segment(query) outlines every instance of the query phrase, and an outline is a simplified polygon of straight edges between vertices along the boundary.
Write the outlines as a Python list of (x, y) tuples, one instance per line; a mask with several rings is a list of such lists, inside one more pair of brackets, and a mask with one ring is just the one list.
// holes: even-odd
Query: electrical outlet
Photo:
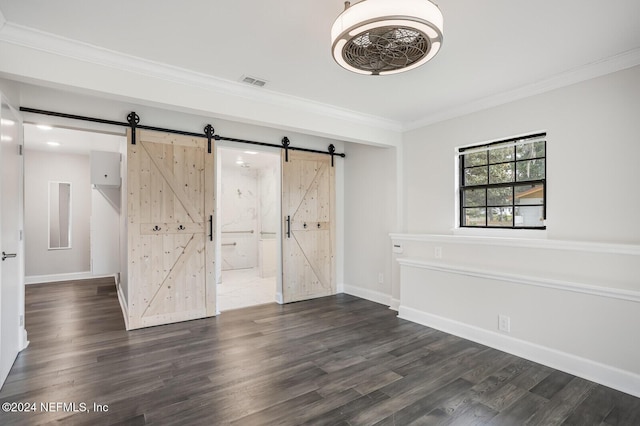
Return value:
[(442, 257), (442, 247), (435, 247), (434, 254), (434, 255), (436, 259), (441, 259)]
[(509, 317), (505, 315), (499, 315), (499, 319), (498, 317), (499, 322), (498, 326), (499, 330), (503, 332), (510, 333), (510, 317)]
[(378, 275), (378, 280), (379, 284), (383, 284), (384, 282), (384, 275), (381, 271)]

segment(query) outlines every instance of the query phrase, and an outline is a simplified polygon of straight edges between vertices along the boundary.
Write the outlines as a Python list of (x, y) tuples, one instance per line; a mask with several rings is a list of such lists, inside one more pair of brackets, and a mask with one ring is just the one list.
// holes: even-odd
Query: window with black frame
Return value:
[(474, 146), (459, 149), (460, 179), (460, 227), (530, 229), (545, 229), (546, 207), (546, 132)]

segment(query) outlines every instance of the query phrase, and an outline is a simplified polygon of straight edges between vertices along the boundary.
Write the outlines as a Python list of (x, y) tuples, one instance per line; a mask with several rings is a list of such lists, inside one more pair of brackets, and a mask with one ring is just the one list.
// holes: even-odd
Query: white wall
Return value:
[[(407, 234), (395, 235), (392, 241), (402, 246), (403, 253), (395, 255), (401, 265), (398, 274), (402, 317), (464, 336), (640, 396), (640, 344), (635, 337), (640, 318), (640, 223), (636, 218), (640, 205), (636, 171), (640, 152), (640, 66), (406, 133), (404, 147), (405, 219)], [(488, 236), (463, 236), (455, 228), (456, 174), (455, 155), (457, 147), (536, 131), (547, 131), (547, 232), (483, 232)], [(498, 314), (510, 316), (511, 332), (498, 331)], [(435, 258), (435, 248), (442, 249), (442, 258)]]
[(263, 239), (275, 239), (276, 233), (280, 224), (278, 205), (280, 201), (280, 189), (278, 185), (278, 168), (279, 158), (274, 156), (273, 161), (273, 167), (260, 169), (258, 172), (259, 208), (259, 237)]
[(392, 264), (388, 234), (396, 230), (396, 150), (392, 148), (383, 148), (354, 144), (346, 144), (347, 164), (345, 173), (345, 292), (389, 305), (391, 301), (391, 278)]
[(258, 219), (259, 196), (257, 171), (252, 168), (230, 167), (223, 167), (220, 185), (220, 192), (218, 196), (221, 200), (221, 236), (222, 270), (248, 269), (258, 266), (258, 240), (259, 236)]
[[(90, 272), (90, 224), (91, 202), (90, 168), (88, 155), (58, 154), (26, 149), (25, 154), (25, 242), (26, 276), (27, 282), (32, 282), (36, 277), (80, 273)], [(48, 250), (48, 185), (49, 181), (72, 182), (72, 249)]]
[(91, 191), (91, 210), (90, 226), (91, 230), (90, 234), (91, 246), (91, 268), (92, 274), (96, 276), (109, 275), (114, 275), (120, 272), (120, 233), (115, 231), (120, 230), (120, 207), (121, 199), (120, 188), (97, 188), (93, 187)]
[(640, 209), (640, 199), (631, 184), (635, 178), (640, 146), (637, 142), (640, 129), (640, 122), (637, 118), (640, 107), (640, 66), (466, 116), (409, 132), (405, 135), (404, 154), (406, 193), (406, 228), (407, 232), (450, 233), (454, 225), (455, 198), (457, 194), (454, 185), (456, 147), (538, 131), (547, 131), (548, 225), (547, 233), (549, 238), (558, 239), (636, 243), (640, 242), (640, 221), (631, 220), (631, 212)]

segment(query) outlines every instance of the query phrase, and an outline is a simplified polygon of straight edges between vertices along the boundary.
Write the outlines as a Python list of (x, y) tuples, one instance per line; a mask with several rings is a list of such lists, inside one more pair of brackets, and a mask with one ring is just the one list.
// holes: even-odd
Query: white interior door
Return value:
[(17, 113), (5, 103), (4, 98), (0, 95), (2, 102), (0, 114), (1, 122), (0, 162), (2, 166), (0, 176), (0, 249), (2, 253), (2, 260), (0, 264), (0, 386), (4, 383), (18, 353), (23, 347), (22, 337), (24, 306), (23, 254), (21, 229), (22, 223), (23, 159), (20, 149), (22, 141), (21, 122)]

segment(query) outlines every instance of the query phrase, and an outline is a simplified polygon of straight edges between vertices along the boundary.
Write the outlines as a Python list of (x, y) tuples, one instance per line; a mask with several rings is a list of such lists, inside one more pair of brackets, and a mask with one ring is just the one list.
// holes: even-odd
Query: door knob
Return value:
[(18, 255), (14, 253), (5, 253), (3, 250), (2, 255), (2, 261), (3, 261), (8, 258), (14, 258)]

